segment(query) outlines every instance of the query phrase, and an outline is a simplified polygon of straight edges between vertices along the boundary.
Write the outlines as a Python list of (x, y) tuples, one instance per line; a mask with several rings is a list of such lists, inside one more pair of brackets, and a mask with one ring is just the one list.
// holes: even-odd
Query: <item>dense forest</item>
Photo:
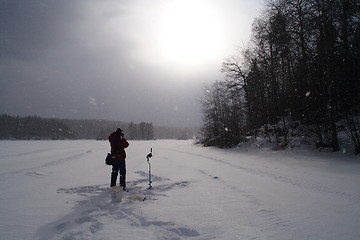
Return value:
[(11, 116), (4, 114), (0, 114), (0, 139), (29, 140), (52, 140), (75, 139), (89, 139), (106, 140), (109, 135), (118, 128), (125, 130), (125, 137), (130, 140), (153, 140), (157, 138), (160, 139), (188, 139), (193, 137), (196, 133), (196, 129), (164, 127), (154, 127), (152, 123), (140, 122), (142, 123), (129, 123), (117, 121), (101, 120), (86, 120), (64, 119), (53, 119), (41, 118), (37, 116), (26, 116), (28, 117)]
[(344, 135), (352, 142), (354, 151), (360, 154), (360, 123), (359, 119), (360, 105), (360, 0), (272, 0), (267, 2), (266, 8), (260, 17), (254, 21), (251, 42), (249, 46), (223, 61), (222, 70), (225, 74), (225, 79), (215, 83), (205, 91), (202, 106), (204, 120), (203, 133), (205, 144), (223, 147), (233, 146), (241, 142), (250, 140), (255, 141), (260, 137), (265, 138), (283, 148), (288, 147), (292, 137), (303, 137), (311, 140), (315, 146), (327, 147), (335, 151), (339, 150), (339, 134)]

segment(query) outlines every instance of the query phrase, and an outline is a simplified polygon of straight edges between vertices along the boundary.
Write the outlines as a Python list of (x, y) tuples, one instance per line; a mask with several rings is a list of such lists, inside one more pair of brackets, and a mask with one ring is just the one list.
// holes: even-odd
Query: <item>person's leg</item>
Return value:
[(126, 186), (126, 164), (125, 160), (118, 161), (120, 162), (119, 168), (120, 172), (120, 186), (122, 186), (125, 190)]
[(116, 186), (116, 182), (118, 174), (118, 173), (120, 166), (117, 161), (112, 167), (111, 178), (111, 182), (110, 187), (115, 186)]

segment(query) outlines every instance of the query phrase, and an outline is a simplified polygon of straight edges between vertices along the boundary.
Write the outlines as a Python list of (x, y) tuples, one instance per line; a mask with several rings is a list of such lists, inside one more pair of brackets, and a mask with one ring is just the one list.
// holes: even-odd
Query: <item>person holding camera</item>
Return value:
[(115, 162), (112, 166), (111, 178), (111, 182), (110, 187), (115, 186), (116, 186), (116, 184), (118, 173), (120, 173), (120, 186), (122, 186), (124, 191), (125, 189), (126, 191), (126, 161), (125, 163), (126, 156), (125, 147), (126, 149), (129, 145), (128, 141), (124, 138), (124, 134), (122, 129), (118, 128), (117, 130), (109, 135), (108, 139), (110, 143), (111, 149), (112, 158), (114, 158)]

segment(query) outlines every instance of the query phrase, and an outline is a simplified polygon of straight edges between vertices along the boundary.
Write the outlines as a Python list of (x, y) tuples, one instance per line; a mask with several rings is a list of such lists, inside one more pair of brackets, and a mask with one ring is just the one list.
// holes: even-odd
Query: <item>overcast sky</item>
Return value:
[(264, 4), (264, 0), (23, 0), (0, 0), (0, 112), (12, 115), (37, 115), (42, 117), (102, 119), (139, 122), (143, 121), (164, 126), (201, 126), (201, 107), (198, 100), (203, 97), (203, 87), (223, 78), (220, 72), (221, 63), (239, 48), (247, 45), (251, 32), (251, 26), (255, 18), (259, 16)]

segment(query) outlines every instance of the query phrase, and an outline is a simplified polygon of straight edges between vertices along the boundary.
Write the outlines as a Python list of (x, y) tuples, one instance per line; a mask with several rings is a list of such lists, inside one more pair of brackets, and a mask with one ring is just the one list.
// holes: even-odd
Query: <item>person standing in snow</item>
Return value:
[(108, 139), (110, 143), (112, 157), (116, 160), (112, 167), (111, 178), (111, 182), (110, 186), (116, 186), (117, 177), (119, 172), (120, 172), (120, 187), (121, 185), (125, 191), (126, 187), (126, 161), (125, 163), (126, 156), (125, 147), (126, 149), (129, 145), (128, 141), (124, 138), (124, 134), (122, 129), (118, 128), (117, 130), (109, 135)]

